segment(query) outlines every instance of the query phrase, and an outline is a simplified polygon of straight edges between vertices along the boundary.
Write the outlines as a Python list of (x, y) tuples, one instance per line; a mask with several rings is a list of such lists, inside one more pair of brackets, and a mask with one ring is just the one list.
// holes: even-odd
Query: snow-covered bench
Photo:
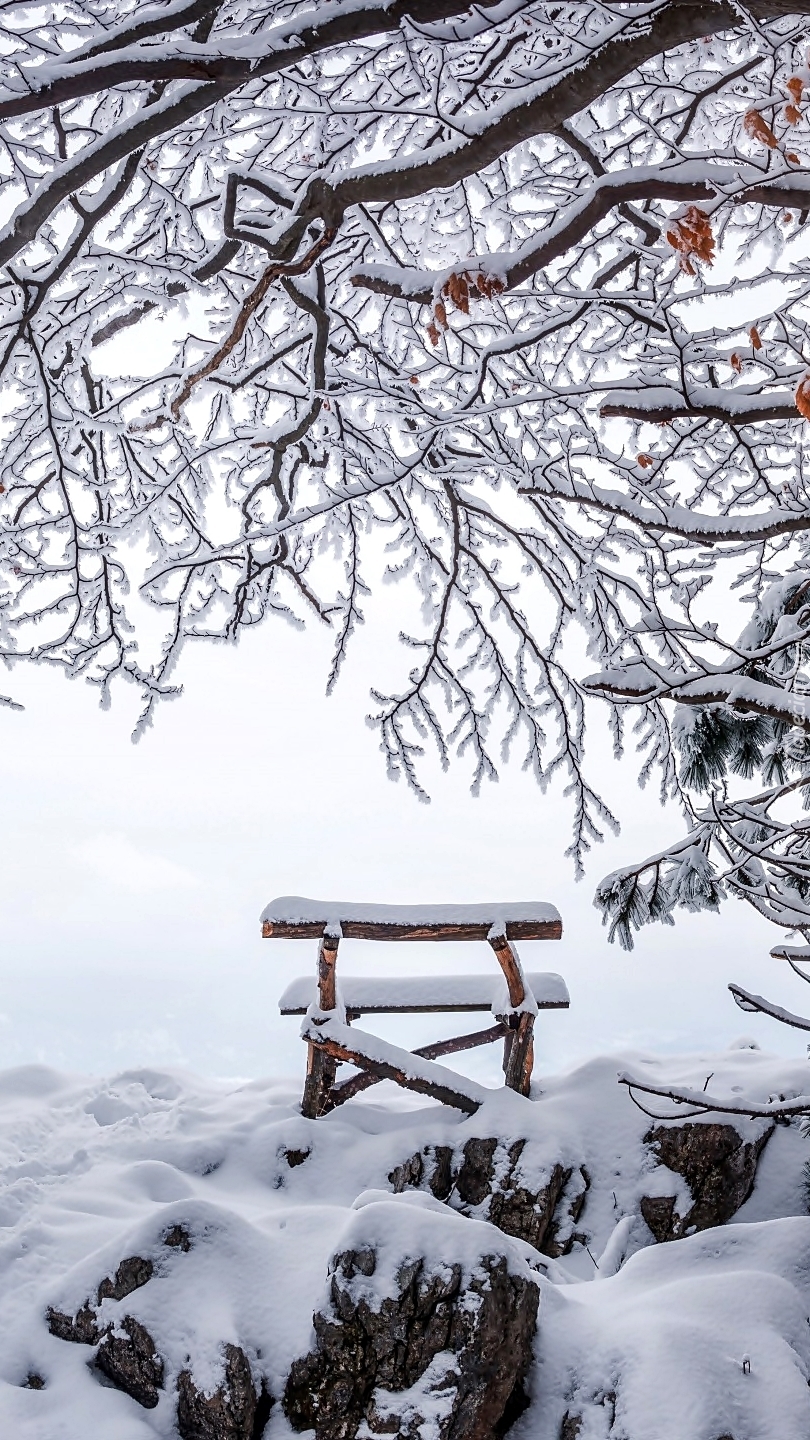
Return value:
[[(538, 1009), (567, 1009), (570, 1000), (563, 977), (546, 971), (524, 974), (513, 942), (518, 939), (559, 939), (563, 929), (557, 909), (543, 902), (462, 906), (386, 906), (314, 901), (298, 897), (282, 897), (268, 904), (261, 918), (264, 938), (319, 938), (317, 983), (305, 976), (292, 981), (280, 999), (281, 1014), (306, 1016), (302, 1033), (308, 1045), (308, 1065), (302, 1109), (313, 1118), (385, 1078), (473, 1114), (485, 1094), (481, 1087), (435, 1062), (438, 1057), (503, 1039), (505, 1084), (528, 1095), (533, 1061), (533, 1025)], [(487, 940), (499, 962), (502, 974), (346, 977), (337, 985), (336, 966), (339, 941), (346, 938), (406, 941)], [(484, 1030), (438, 1042), (410, 1052), (349, 1025), (363, 1014), (490, 1011), (496, 1023)], [(337, 1084), (336, 1066), (343, 1062), (358, 1066), (359, 1073)]]

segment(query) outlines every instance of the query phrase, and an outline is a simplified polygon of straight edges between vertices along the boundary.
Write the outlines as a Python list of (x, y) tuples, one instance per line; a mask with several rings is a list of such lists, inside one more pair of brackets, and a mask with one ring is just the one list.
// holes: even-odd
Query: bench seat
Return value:
[[(340, 990), (348, 1018), (354, 1019), (366, 1014), (491, 1011), (494, 1004), (500, 1003), (506, 989), (501, 975), (481, 974), (402, 976), (342, 976)], [(539, 1009), (563, 1009), (569, 1006), (569, 993), (563, 977), (553, 972), (527, 972), (525, 979)], [(304, 1015), (309, 1007), (318, 1001), (317, 983), (312, 976), (301, 976), (291, 982), (280, 997), (279, 1007), (282, 1015)]]

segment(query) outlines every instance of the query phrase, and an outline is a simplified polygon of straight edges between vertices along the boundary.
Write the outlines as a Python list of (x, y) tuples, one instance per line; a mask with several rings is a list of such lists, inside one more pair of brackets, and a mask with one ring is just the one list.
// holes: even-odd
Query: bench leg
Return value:
[(302, 1113), (306, 1118), (317, 1119), (333, 1107), (330, 1093), (335, 1083), (337, 1068), (337, 1062), (310, 1043), (307, 1048), (307, 1071), (302, 1102)]
[[(505, 1085), (523, 1095), (529, 1095), (533, 1062), (533, 1036), (534, 1016), (525, 1011), (519, 1014), (516, 1029), (511, 1029), (505, 1041), (503, 1067), (505, 1075)], [(518, 956), (503, 933), (489, 938), (489, 943), (497, 958), (507, 983), (511, 1005), (516, 1008), (523, 1003), (525, 996), (525, 981)]]
[[(337, 1062), (310, 1043), (307, 1048), (307, 1071), (302, 1102), (302, 1114), (308, 1118), (317, 1118), (332, 1108), (330, 1092), (336, 1080)], [(338, 947), (338, 937), (325, 934), (319, 943), (318, 964), (319, 1005), (322, 1012), (331, 1012), (337, 1004), (336, 979), (336, 966)]]
[(533, 1034), (534, 1016), (526, 1012), (520, 1014), (517, 1028), (509, 1034), (505, 1042), (504, 1059), (505, 1085), (523, 1095), (528, 1096), (530, 1089), (534, 1055)]

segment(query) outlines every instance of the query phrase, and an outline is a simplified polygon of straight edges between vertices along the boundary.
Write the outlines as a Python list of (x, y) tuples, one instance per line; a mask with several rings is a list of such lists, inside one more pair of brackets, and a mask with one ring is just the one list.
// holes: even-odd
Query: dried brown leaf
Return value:
[(469, 284), (466, 274), (453, 272), (442, 288), (442, 294), (449, 298), (455, 306), (465, 314), (469, 315)]
[(743, 127), (749, 138), (760, 141), (769, 148), (777, 148), (778, 142), (772, 129), (758, 110), (752, 109), (745, 113), (743, 121)]
[(743, 363), (741, 358), (737, 352), (733, 352), (730, 358), (730, 363), (735, 372), (739, 374), (741, 372)]
[(504, 281), (499, 278), (481, 271), (475, 278), (475, 284), (481, 295), (490, 300), (504, 291), (505, 287)]
[(793, 98), (796, 105), (800, 104), (803, 93), (804, 83), (799, 76), (793, 76), (787, 81), (786, 88)]
[(795, 125), (799, 123), (801, 119), (801, 111), (795, 106), (789, 103), (785, 108), (784, 114), (786, 118), (791, 125)]
[(762, 342), (760, 334), (756, 326), (752, 325), (749, 330), (749, 336), (752, 346), (755, 351), (762, 348)]
[(715, 256), (715, 244), (709, 216), (698, 206), (690, 205), (682, 217), (674, 222), (673, 229), (667, 232), (666, 237), (671, 246), (680, 253), (682, 270), (694, 276), (695, 272), (690, 257), (695, 257), (711, 267)]
[(636, 458), (639, 466), (644, 469), (651, 467), (654, 463), (654, 457), (646, 453), (639, 453)]
[(797, 408), (804, 418), (810, 419), (810, 373), (808, 373), (800, 382), (795, 393), (795, 401)]

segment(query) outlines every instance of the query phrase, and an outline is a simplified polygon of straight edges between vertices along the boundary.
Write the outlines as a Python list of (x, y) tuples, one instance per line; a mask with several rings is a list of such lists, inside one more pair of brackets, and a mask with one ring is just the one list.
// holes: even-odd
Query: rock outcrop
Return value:
[[(130, 1315), (126, 1315), (117, 1323), (100, 1324), (98, 1309), (104, 1300), (122, 1301), (149, 1282), (154, 1272), (153, 1261), (132, 1255), (120, 1262), (113, 1277), (105, 1277), (98, 1286), (95, 1305), (88, 1299), (73, 1316), (52, 1308), (46, 1313), (49, 1331), (58, 1338), (76, 1343), (98, 1346), (96, 1364), (103, 1374), (118, 1388), (124, 1391), (146, 1408), (155, 1408), (163, 1382), (164, 1366), (151, 1337), (143, 1325)], [(167, 1238), (166, 1243), (180, 1243)]]
[[(517, 1273), (504, 1254), (482, 1254), (469, 1273), (445, 1245), (441, 1263), (411, 1257), (402, 1262), (392, 1280), (375, 1289), (378, 1258), (374, 1244), (344, 1249), (332, 1261), (329, 1303), (313, 1317), (317, 1348), (293, 1364), (282, 1399), (285, 1412), (295, 1430), (314, 1429), (317, 1440), (353, 1440), (363, 1422), (372, 1433), (416, 1438), (429, 1416), (436, 1440), (491, 1440), (526, 1404), (521, 1385), (530, 1362), (540, 1292), (530, 1272)], [(456, 1239), (455, 1222), (446, 1239)], [(393, 1204), (376, 1207), (388, 1211), (398, 1208)]]
[[(99, 1307), (104, 1299), (122, 1300), (147, 1283), (154, 1273), (153, 1261), (137, 1256), (132, 1256), (121, 1261), (113, 1277), (105, 1277), (98, 1286), (95, 1305)], [(73, 1317), (50, 1307), (47, 1313), (49, 1331), (58, 1338), (76, 1343), (96, 1344), (101, 1337), (96, 1310), (88, 1298)]]
[(97, 1300), (99, 1304), (106, 1298), (120, 1301), (147, 1283), (154, 1273), (154, 1267), (151, 1260), (135, 1256), (122, 1260), (113, 1276), (105, 1278), (98, 1287)]
[(559, 1257), (571, 1248), (590, 1182), (585, 1168), (554, 1164), (539, 1187), (533, 1190), (521, 1177), (520, 1161), (527, 1142), (522, 1138), (505, 1147), (497, 1138), (470, 1138), (458, 1155), (450, 1146), (427, 1146), (394, 1169), (388, 1177), (396, 1194), (409, 1187), (425, 1189), (463, 1214), (477, 1213), (504, 1233), (523, 1240), (548, 1256)]
[[(156, 1271), (152, 1261), (136, 1255), (123, 1259), (112, 1276), (104, 1278), (98, 1286), (95, 1303), (88, 1298), (74, 1315), (52, 1308), (47, 1311), (48, 1328), (56, 1338), (97, 1347), (94, 1364), (110, 1382), (148, 1410), (157, 1406), (165, 1378), (165, 1365), (146, 1326), (128, 1313), (115, 1320), (102, 1320), (100, 1308), (105, 1300), (122, 1301), (149, 1282)], [(229, 1343), (224, 1346), (224, 1373), (220, 1385), (209, 1393), (197, 1385), (190, 1369), (183, 1369), (177, 1379), (177, 1427), (182, 1440), (261, 1440), (273, 1401), (263, 1384), (256, 1386), (246, 1352), (239, 1346)], [(176, 1223), (163, 1236), (163, 1244), (186, 1253), (191, 1249), (191, 1238), (185, 1227)]]
[(254, 1383), (248, 1358), (242, 1348), (229, 1343), (225, 1347), (225, 1367), (223, 1381), (210, 1395), (198, 1388), (190, 1371), (184, 1369), (178, 1377), (177, 1387), (178, 1393), (177, 1426), (182, 1440), (260, 1440), (269, 1416), (272, 1400), (264, 1387), (259, 1390)]
[(679, 1126), (661, 1125), (650, 1130), (643, 1139), (653, 1150), (659, 1163), (685, 1180), (693, 1202), (682, 1216), (676, 1211), (677, 1197), (660, 1194), (642, 1198), (640, 1208), (645, 1221), (657, 1241), (664, 1242), (728, 1222), (748, 1197), (753, 1189), (759, 1158), (775, 1127), (765, 1128), (754, 1140), (746, 1140), (733, 1125), (718, 1123), (689, 1123)]
[(107, 1330), (97, 1350), (96, 1364), (112, 1383), (146, 1408), (153, 1408), (158, 1404), (160, 1391), (163, 1385), (164, 1366), (150, 1335), (143, 1325), (130, 1316), (125, 1316), (116, 1328)]
[(50, 1307), (46, 1315), (49, 1332), (57, 1338), (70, 1342), (91, 1345), (98, 1343), (100, 1335), (97, 1325), (96, 1313), (88, 1301), (83, 1304), (74, 1316)]
[[(49, 1331), (58, 1338), (71, 1342), (92, 1345), (97, 1344), (102, 1335), (96, 1310), (88, 1298), (73, 1317), (50, 1307), (47, 1313)], [(104, 1299), (122, 1300), (147, 1283), (154, 1272), (152, 1261), (138, 1256), (132, 1256), (121, 1261), (113, 1277), (105, 1277), (98, 1286), (95, 1305), (99, 1307)]]

